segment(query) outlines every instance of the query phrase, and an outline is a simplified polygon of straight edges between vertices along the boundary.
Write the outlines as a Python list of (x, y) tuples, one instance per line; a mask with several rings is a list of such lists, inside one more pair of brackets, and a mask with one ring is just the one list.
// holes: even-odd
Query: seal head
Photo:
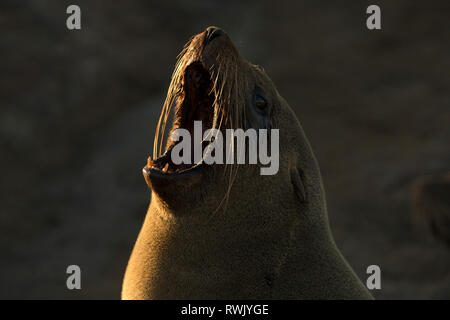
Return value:
[[(191, 165), (181, 164), (176, 165), (172, 160), (172, 153), (178, 143), (171, 138), (176, 129), (185, 129), (194, 137), (194, 121), (201, 121), (203, 133), (209, 129), (219, 130), (225, 134), (225, 129), (271, 129), (274, 105), (280, 102), (274, 86), (261, 67), (252, 64), (242, 58), (229, 37), (224, 31), (216, 27), (209, 27), (204, 32), (193, 37), (183, 50), (177, 63), (159, 122), (154, 144), (153, 159), (149, 158), (147, 166), (143, 168), (144, 177), (156, 197), (176, 211), (176, 206), (185, 202), (196, 201), (211, 196), (211, 205), (218, 207), (217, 196), (221, 194), (229, 195), (229, 189), (237, 177), (238, 167), (219, 164), (206, 165), (202, 159), (198, 160), (193, 159), (194, 146), (192, 146)], [(258, 169), (257, 165), (250, 169), (246, 168), (247, 176), (251, 177)], [(172, 128), (167, 136), (166, 129), (173, 109)], [(202, 154), (212, 142), (205, 140), (202, 144)], [(233, 153), (235, 148), (230, 145), (223, 145), (223, 154), (229, 149)], [(163, 154), (162, 149), (165, 138), (167, 140)], [(242, 179), (244, 173), (240, 173)]]
[[(176, 65), (156, 133), (153, 156), (144, 169), (144, 176), (152, 191), (150, 207), (129, 261), (123, 285), (122, 298), (128, 299), (371, 299), (370, 295), (336, 247), (329, 228), (325, 198), (319, 168), (307, 139), (295, 114), (262, 68), (242, 58), (228, 35), (218, 27), (211, 27), (193, 37), (184, 48)], [(172, 131), (182, 128), (192, 133), (195, 121), (202, 121), (204, 130), (215, 129), (222, 132), (227, 129), (278, 129), (278, 169), (275, 174), (261, 175), (262, 163), (244, 164), (206, 164), (203, 158), (190, 165), (172, 163), (172, 155), (179, 142), (167, 135), (165, 130), (171, 116)], [(235, 143), (223, 144), (224, 151), (237, 149)], [(201, 149), (209, 148), (211, 141), (202, 141)]]

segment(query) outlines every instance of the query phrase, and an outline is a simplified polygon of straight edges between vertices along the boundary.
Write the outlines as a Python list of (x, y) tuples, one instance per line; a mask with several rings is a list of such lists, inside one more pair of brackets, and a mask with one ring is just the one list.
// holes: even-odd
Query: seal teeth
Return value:
[(150, 156), (149, 158), (148, 156), (147, 165), (149, 168), (153, 167), (153, 162)]

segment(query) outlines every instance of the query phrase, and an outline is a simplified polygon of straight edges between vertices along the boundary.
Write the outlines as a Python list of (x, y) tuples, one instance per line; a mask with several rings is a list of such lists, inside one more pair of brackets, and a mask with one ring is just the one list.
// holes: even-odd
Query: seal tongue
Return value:
[(181, 127), (187, 129), (193, 137), (194, 121), (202, 121), (202, 127), (204, 131), (212, 126), (212, 123), (214, 112), (213, 108), (214, 96), (211, 92), (212, 90), (211, 74), (203, 67), (203, 65), (199, 62), (187, 66), (185, 73), (185, 98), (181, 107), (186, 115), (181, 122)]
[[(170, 138), (175, 129), (182, 128), (188, 130), (191, 136), (191, 164), (183, 164), (177, 165), (172, 162), (171, 157), (171, 153), (174, 146), (181, 141), (177, 142), (169, 138), (166, 147), (166, 151), (164, 155), (157, 159), (148, 161), (148, 166), (154, 168), (158, 169), (164, 173), (168, 173), (186, 170), (196, 165), (193, 158), (194, 152), (194, 121), (201, 121), (202, 127), (202, 137), (206, 130), (212, 127), (214, 116), (214, 103), (215, 97), (212, 92), (213, 84), (210, 73), (200, 62), (195, 62), (185, 68), (182, 89), (178, 103), (175, 108), (173, 123)], [(202, 142), (202, 151), (208, 144), (208, 142)]]
[[(192, 63), (186, 67), (182, 74), (181, 89), (178, 94), (174, 111), (172, 128), (167, 140), (164, 155), (156, 159), (149, 158), (146, 165), (150, 168), (156, 169), (164, 173), (168, 173), (184, 171), (197, 165), (194, 161), (194, 122), (201, 121), (202, 132), (200, 133), (204, 136), (205, 131), (212, 127), (214, 119), (214, 107), (215, 95), (213, 92), (213, 83), (210, 72), (204, 66), (201, 62), (197, 61)], [(181, 142), (183, 138), (178, 141), (171, 140), (171, 138), (175, 130), (180, 128), (188, 130), (191, 136), (191, 159), (190, 164), (183, 164), (177, 165), (172, 162), (171, 153), (175, 145)], [(209, 143), (204, 141), (202, 144), (202, 151), (206, 148)]]

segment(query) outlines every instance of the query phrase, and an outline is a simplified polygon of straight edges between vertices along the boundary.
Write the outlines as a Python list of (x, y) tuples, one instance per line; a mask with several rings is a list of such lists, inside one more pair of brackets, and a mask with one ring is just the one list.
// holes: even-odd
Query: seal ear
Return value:
[(291, 170), (291, 181), (294, 187), (294, 191), (296, 194), (301, 203), (302, 203), (306, 202), (306, 192), (303, 181), (302, 171), (299, 172), (297, 168), (294, 165)]

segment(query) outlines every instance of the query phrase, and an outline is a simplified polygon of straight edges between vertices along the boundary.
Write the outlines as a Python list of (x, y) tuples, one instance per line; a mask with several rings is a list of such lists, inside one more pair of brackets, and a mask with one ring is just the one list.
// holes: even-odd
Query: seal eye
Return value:
[(256, 94), (254, 100), (255, 105), (258, 109), (262, 111), (266, 109), (267, 105), (267, 102), (265, 98), (259, 94)]

